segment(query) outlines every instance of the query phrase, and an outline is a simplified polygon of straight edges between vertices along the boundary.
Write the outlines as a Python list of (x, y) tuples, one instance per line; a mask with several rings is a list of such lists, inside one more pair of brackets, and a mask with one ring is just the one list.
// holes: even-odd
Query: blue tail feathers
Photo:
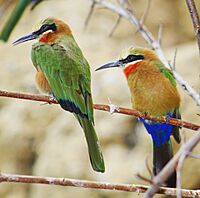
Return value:
[[(165, 123), (161, 123), (154, 121), (148, 120), (141, 118), (140, 117), (140, 121), (143, 122), (144, 125), (148, 132), (152, 137), (153, 141), (155, 145), (156, 146), (160, 146), (165, 143), (169, 141), (173, 126), (170, 124)], [(172, 114), (170, 113), (166, 114), (170, 117), (172, 117)]]

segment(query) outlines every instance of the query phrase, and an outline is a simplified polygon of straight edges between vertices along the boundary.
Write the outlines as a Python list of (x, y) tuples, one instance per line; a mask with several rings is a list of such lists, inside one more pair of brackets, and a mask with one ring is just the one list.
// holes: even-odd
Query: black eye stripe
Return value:
[(133, 55), (128, 55), (126, 59), (131, 62), (132, 61), (136, 60), (135, 59), (135, 56)]
[(52, 31), (56, 31), (57, 29), (56, 25), (54, 24), (56, 23), (54, 23), (50, 25), (50, 27)]
[(135, 55), (132, 54), (128, 55), (125, 59), (119, 60), (124, 64), (128, 63), (139, 60), (143, 60), (144, 58), (144, 56), (142, 55)]
[(35, 32), (35, 33), (39, 35), (49, 30), (51, 30), (55, 32), (57, 29), (56, 25), (55, 24), (55, 23), (51, 24), (45, 24), (41, 26), (39, 30)]

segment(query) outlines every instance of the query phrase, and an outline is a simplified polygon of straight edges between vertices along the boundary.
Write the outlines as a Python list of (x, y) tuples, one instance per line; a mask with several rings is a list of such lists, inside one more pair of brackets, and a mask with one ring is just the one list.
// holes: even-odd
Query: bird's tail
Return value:
[[(171, 140), (168, 141), (168, 142), (161, 144), (163, 145), (158, 146), (154, 144), (153, 145), (153, 169), (154, 175), (157, 175), (168, 162), (173, 156), (173, 151), (171, 143)], [(169, 187), (175, 187), (176, 185), (176, 172), (174, 172), (168, 179), (166, 182), (166, 185)]]
[(78, 116), (77, 117), (84, 131), (88, 147), (88, 150), (91, 163), (94, 170), (99, 172), (103, 172), (105, 171), (105, 167), (103, 157), (101, 150), (100, 144), (96, 133), (94, 127), (92, 123), (89, 119), (85, 118), (80, 118), (82, 117)]

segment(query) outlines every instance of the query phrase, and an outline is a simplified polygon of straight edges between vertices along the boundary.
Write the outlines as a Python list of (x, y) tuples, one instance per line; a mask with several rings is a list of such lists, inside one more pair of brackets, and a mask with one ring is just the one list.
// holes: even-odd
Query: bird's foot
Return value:
[(57, 100), (56, 99), (53, 92), (51, 91), (49, 94), (49, 98), (53, 100)]
[(49, 104), (49, 105), (53, 103), (56, 99), (53, 93), (54, 92), (50, 92), (47, 96), (49, 101), (48, 102), (44, 102), (44, 103), (40, 105), (45, 105)]
[(165, 118), (166, 123), (168, 123), (170, 121), (171, 117), (168, 115), (166, 115)]
[(117, 110), (119, 110), (119, 107), (116, 105), (112, 104), (112, 103), (109, 97), (108, 98), (109, 105), (110, 111), (109, 110), (110, 114), (112, 114)]

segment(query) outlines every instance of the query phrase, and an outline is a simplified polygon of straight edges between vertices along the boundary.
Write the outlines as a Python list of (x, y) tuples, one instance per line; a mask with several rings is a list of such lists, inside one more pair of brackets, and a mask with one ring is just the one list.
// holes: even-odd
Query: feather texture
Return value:
[[(132, 99), (132, 104), (133, 108), (138, 110), (144, 113), (155, 116), (167, 116), (176, 118), (180, 118), (179, 108), (180, 104), (180, 96), (177, 90), (176, 86), (176, 82), (174, 77), (170, 70), (168, 70), (158, 58), (155, 53), (151, 50), (143, 48), (130, 48), (130, 54), (137, 55), (141, 55), (145, 58), (138, 63), (132, 65), (130, 69), (128, 67), (124, 69), (125, 75), (127, 68), (131, 71), (126, 76), (131, 93)], [(144, 125), (150, 135), (151, 135), (153, 143), (153, 163), (154, 175), (158, 174), (169, 160), (173, 157), (173, 153), (171, 143), (170, 136), (173, 135), (176, 141), (180, 143), (179, 127), (173, 126), (169, 124), (165, 123), (161, 123), (154, 121), (146, 120), (141, 118), (140, 120)], [(166, 181), (168, 187), (175, 187), (176, 183), (176, 173), (171, 174), (173, 175)]]
[(93, 105), (90, 86), (91, 82), (90, 77), (90, 70), (89, 65), (87, 61), (84, 57), (79, 47), (73, 37), (70, 28), (66, 24), (59, 20), (51, 18), (47, 18), (43, 23), (55, 23), (57, 30), (43, 35), (37, 43), (32, 46), (32, 61), (38, 72), (42, 72), (43, 76), (46, 80), (53, 94), (60, 104), (63, 109), (73, 113), (79, 122), (84, 131), (88, 146), (89, 155), (93, 169), (100, 172), (104, 172), (105, 170), (103, 157), (98, 139), (94, 128)]

